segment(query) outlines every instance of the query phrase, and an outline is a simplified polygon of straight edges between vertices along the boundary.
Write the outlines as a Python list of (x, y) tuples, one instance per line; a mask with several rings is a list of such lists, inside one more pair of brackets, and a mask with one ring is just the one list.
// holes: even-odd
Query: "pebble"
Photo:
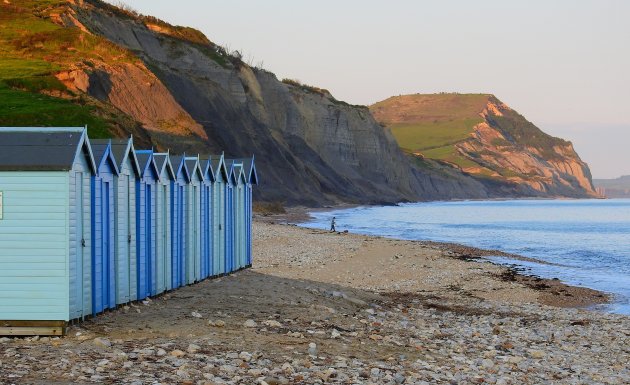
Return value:
[(253, 328), (257, 327), (257, 323), (253, 320), (251, 319), (249, 319), (245, 321), (243, 325), (248, 328)]
[(109, 348), (113, 345), (112, 344), (109, 339), (100, 337), (98, 337), (92, 340), (93, 344), (99, 347), (104, 348)]
[(178, 358), (183, 357), (187, 354), (181, 350), (177, 349), (170, 352), (170, 354), (171, 356), (176, 357)]

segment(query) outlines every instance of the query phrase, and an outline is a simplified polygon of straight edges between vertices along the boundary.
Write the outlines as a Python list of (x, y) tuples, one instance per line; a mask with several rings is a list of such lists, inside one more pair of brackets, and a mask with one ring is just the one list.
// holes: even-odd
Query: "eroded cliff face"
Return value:
[[(492, 176), (522, 185), (526, 185), (543, 194), (562, 196), (596, 196), (592, 182), (589, 168), (578, 156), (570, 142), (548, 136), (509, 107), (492, 96), (486, 107), (480, 114), (484, 121), (476, 125), (470, 139), (457, 144), (457, 149), (471, 160), (490, 171)], [(474, 174), (478, 172), (475, 166), (462, 168), (465, 171)], [(532, 143), (527, 136), (540, 138), (537, 143)], [(515, 131), (514, 126), (522, 127)]]
[[(391, 203), (407, 201), (541, 195), (543, 190), (534, 184), (524, 184), (519, 180), (481, 180), (448, 165), (428, 159), (413, 159), (404, 155), (390, 131), (380, 126), (366, 107), (349, 105), (338, 101), (322, 90), (281, 82), (270, 72), (252, 68), (219, 50), (204, 36), (193, 30), (171, 26), (153, 19), (124, 14), (97, 0), (72, 1), (70, 7), (54, 15), (53, 22), (102, 37), (125, 49), (131, 59), (112, 62), (95, 58), (59, 72), (57, 76), (70, 90), (87, 95), (131, 118), (143, 127), (145, 136), (156, 149), (168, 148), (177, 153), (225, 153), (227, 157), (255, 156), (262, 183), (256, 191), (257, 199), (315, 206), (340, 202), (361, 203)], [(483, 131), (492, 131), (479, 126), (478, 145), (492, 140)], [(578, 166), (558, 159), (553, 169), (570, 169)], [(536, 168), (533, 160), (523, 160), (523, 170)], [(462, 152), (474, 151), (477, 145), (471, 142)], [(559, 178), (560, 170), (544, 177)], [(115, 135), (127, 134), (116, 130)]]
[(396, 130), (400, 144), (413, 156), (425, 159), (433, 159), (470, 175), (488, 187), (490, 194), (499, 191), (503, 194), (521, 196), (557, 196), (580, 197), (596, 196), (588, 166), (579, 158), (570, 142), (547, 135), (515, 111), (492, 95), (476, 94), (467, 95), (451, 94), (423, 95), (418, 94), (391, 98), (371, 107), (380, 122)]
[(178, 152), (226, 152), (226, 156), (246, 156), (255, 154), (264, 185), (260, 190), (263, 199), (315, 205), (342, 201), (358, 203), (394, 202), (419, 199), (418, 188), (419, 182), (393, 138), (376, 123), (367, 108), (353, 107), (335, 101), (330, 95), (317, 93), (282, 83), (270, 72), (253, 69), (243, 63), (236, 63), (220, 60), (209, 46), (190, 43), (177, 38), (166, 28), (119, 16), (99, 6), (98, 2), (87, 2), (74, 8), (75, 20), (88, 30), (132, 51), (142, 61), (142, 65), (132, 64), (124, 68), (101, 65), (91, 71), (83, 90), (114, 105), (144, 124), (151, 136), (163, 146)]

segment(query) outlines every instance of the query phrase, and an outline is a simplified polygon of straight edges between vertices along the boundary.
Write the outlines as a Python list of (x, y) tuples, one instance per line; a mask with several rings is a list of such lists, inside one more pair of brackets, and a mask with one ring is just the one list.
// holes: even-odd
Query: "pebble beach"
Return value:
[(0, 338), (0, 384), (317, 384), (630, 384), (630, 317), (588, 309), (609, 299), (605, 293), (565, 285), (558, 281), (520, 276), (507, 268), (487, 262), (483, 256), (497, 254), (455, 245), (390, 239), (309, 229), (259, 220), (254, 222), (254, 267), (229, 276), (205, 281), (143, 302), (131, 304), (70, 327), (66, 337)]

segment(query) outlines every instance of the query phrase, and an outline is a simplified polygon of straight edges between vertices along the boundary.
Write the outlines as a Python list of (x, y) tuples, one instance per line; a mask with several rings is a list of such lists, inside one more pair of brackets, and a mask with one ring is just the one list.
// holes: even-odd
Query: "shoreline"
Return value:
[[(515, 282), (538, 293), (537, 303), (554, 307), (583, 309), (594, 311), (598, 311), (600, 307), (612, 304), (613, 298), (612, 294), (585, 287), (571, 285), (563, 282), (557, 278), (546, 278), (531, 274), (526, 274), (515, 267), (493, 262), (491, 258), (495, 256), (508, 258), (517, 261), (524, 261), (547, 265), (553, 265), (552, 263), (499, 250), (488, 250), (455, 243), (420, 240), (407, 240), (378, 236), (353, 233), (346, 233), (369, 238), (410, 242), (423, 246), (439, 248), (449, 257), (466, 261), (487, 262), (504, 270), (496, 277), (507, 282)], [(339, 206), (319, 208), (314, 209), (301, 206), (287, 208), (286, 213), (269, 215), (254, 215), (254, 220), (264, 223), (288, 226), (296, 226), (313, 218), (310, 213), (315, 211), (320, 212), (348, 209), (363, 206), (361, 205), (341, 205)], [(306, 227), (299, 227), (305, 229), (322, 231), (325, 235), (328, 231)], [(336, 234), (344, 234), (342, 231)]]

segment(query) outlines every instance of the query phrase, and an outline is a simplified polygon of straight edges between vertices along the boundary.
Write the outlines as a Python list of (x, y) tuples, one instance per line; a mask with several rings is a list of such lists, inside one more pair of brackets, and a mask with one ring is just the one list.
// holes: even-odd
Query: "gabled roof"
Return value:
[(143, 178), (146, 172), (153, 170), (157, 180), (160, 178), (160, 174), (156, 164), (153, 157), (153, 150), (136, 150), (135, 152), (139, 163)]
[(119, 172), (122, 168), (124, 163), (129, 156), (134, 171), (139, 178), (142, 173), (136, 156), (132, 137), (124, 139), (97, 139), (91, 140), (91, 145), (111, 142), (111, 151), (116, 162)]
[(212, 162), (212, 163), (215, 167), (214, 173), (215, 177), (215, 180), (219, 178), (221, 175), (223, 179), (226, 183), (229, 179), (229, 175), (228, 170), (225, 163), (224, 155), (211, 155), (210, 158)]
[(189, 171), (192, 178), (192, 174), (196, 172), (202, 182), (204, 180), (204, 176), (203, 171), (200, 164), (198, 156), (196, 157), (186, 157), (184, 158), (186, 163), (187, 168)]
[(87, 155), (92, 172), (96, 172), (92, 151), (86, 134), (87, 130), (82, 127), (70, 128), (13, 127), (0, 128), (0, 170), (5, 171), (70, 171), (77, 156), (82, 150)]
[(153, 156), (155, 162), (161, 177), (165, 169), (170, 176), (172, 180), (176, 178), (172, 165), (170, 161), (170, 156), (168, 152), (166, 153), (154, 153)]
[(98, 170), (107, 162), (109, 162), (111, 167), (116, 175), (119, 175), (119, 170), (115, 160), (111, 151), (111, 141), (106, 139), (104, 143), (103, 140), (95, 140), (91, 142), (91, 145), (96, 165)]
[(243, 171), (245, 175), (246, 182), (252, 184), (258, 184), (258, 178), (256, 169), (255, 164), (255, 159), (253, 155), (252, 158), (242, 158), (234, 159), (235, 162), (242, 163), (243, 167)]
[(233, 184), (237, 184), (239, 179), (244, 183), (248, 183), (247, 182), (243, 169), (243, 164), (240, 160), (236, 159), (226, 159), (225, 162), (228, 168), (231, 179)]
[(187, 168), (185, 160), (185, 154), (183, 155), (170, 155), (170, 160), (173, 167), (174, 173), (177, 179), (177, 175), (182, 171), (187, 181), (190, 181), (190, 174), (188, 169)]
[(214, 172), (215, 172), (212, 157), (211, 155), (201, 155), (200, 158), (200, 166), (204, 175), (204, 178), (206, 181), (215, 182), (216, 178)]

